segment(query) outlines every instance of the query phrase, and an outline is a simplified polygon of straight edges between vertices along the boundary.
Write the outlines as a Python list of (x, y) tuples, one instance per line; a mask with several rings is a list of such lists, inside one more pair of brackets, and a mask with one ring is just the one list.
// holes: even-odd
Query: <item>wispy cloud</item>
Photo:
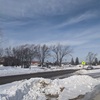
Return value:
[(76, 39), (85, 40), (91, 41), (97, 39), (99, 39), (100, 37), (100, 27), (99, 29), (100, 25), (96, 25), (94, 26), (93, 26), (89, 28), (86, 29), (79, 34), (77, 36), (76, 34), (74, 38)]
[[(7, 28), (12, 27), (10, 28), (16, 27), (20, 27), (25, 25), (28, 26), (30, 24), (32, 26), (37, 23), (38, 23), (38, 28), (40, 24), (45, 27), (47, 26), (51, 29), (54, 28), (58, 28), (74, 24), (84, 20), (88, 20), (88, 19), (96, 17), (96, 15), (95, 11), (92, 12), (87, 10), (83, 12), (80, 12), (80, 14), (78, 14), (81, 7), (82, 5), (83, 7), (92, 2), (94, 2), (95, 1), (88, 0), (82, 1), (84, 0), (74, 0), (76, 1), (70, 0), (8, 0), (0, 0), (0, 26)], [(54, 21), (54, 16), (59, 17), (59, 15), (66, 16), (66, 15), (68, 16), (63, 22), (63, 23), (56, 24)], [(51, 16), (53, 18), (49, 19), (47, 18)], [(34, 23), (37, 19), (38, 21), (35, 23)], [(56, 20), (59, 22), (60, 19)], [(41, 20), (42, 18), (43, 22), (39, 20)], [(80, 8), (78, 9), (76, 8)], [(76, 13), (74, 13), (75, 11)], [(46, 20), (46, 24), (45, 22)]]
[[(55, 44), (53, 45), (60, 43), (64, 45), (77, 46), (81, 47), (82, 45), (85, 49), (86, 45), (87, 44), (89, 43), (90, 45), (89, 45), (86, 47), (90, 48), (92, 44), (91, 45), (90, 43), (90, 42), (100, 39), (100, 28), (99, 30), (100, 25), (96, 25), (98, 26), (88, 28), (84, 30), (79, 29), (81, 30), (78, 32), (76, 31), (78, 30), (72, 30), (67, 32), (59, 33), (52, 33), (52, 34), (47, 32), (47, 35), (46, 33), (41, 36), (40, 35), (36, 37), (38, 38), (36, 39), (34, 39), (34, 35), (30, 34), (32, 37), (33, 35), (33, 39), (27, 40), (21, 40), (21, 41), (16, 39), (12, 39), (9, 41), (9, 45), (13, 45), (15, 44), (19, 45), (21, 44), (28, 43), (43, 44), (51, 45)], [(26, 36), (24, 34), (24, 32), (22, 36)], [(16, 32), (15, 34), (17, 34)]]
[(72, 18), (72, 15), (70, 19), (66, 19), (68, 20), (66, 21), (61, 24), (55, 26), (54, 28), (59, 28), (63, 27), (74, 24), (78, 23), (82, 21), (87, 20), (94, 18), (96, 18), (98, 16), (96, 12), (86, 12), (82, 14), (77, 16), (73, 16)]
[(78, 46), (83, 44), (87, 42), (85, 41), (80, 41), (76, 40), (78, 41), (71, 40), (65, 41), (66, 40), (58, 41), (57, 40), (55, 41), (41, 42), (37, 41), (39, 42), (29, 41), (25, 41), (21, 40), (23, 41), (19, 40), (15, 40), (11, 39), (11, 40), (4, 41), (7, 42), (5, 46), (4, 47), (10, 46), (14, 47), (19, 45), (28, 44), (33, 44), (37, 45), (38, 44), (42, 45), (45, 44), (49, 46), (54, 45), (56, 45), (60, 43), (62, 45), (74, 46)]
[(49, 16), (62, 14), (67, 13), (73, 10), (74, 9), (76, 9), (76, 7), (80, 7), (80, 5), (85, 5), (87, 3), (91, 2), (91, 0), (84, 0), (86, 1), (80, 0), (74, 0), (76, 1), (70, 0), (8, 0), (10, 1), (6, 0), (0, 0), (0, 14), (3, 15), (7, 16), (8, 18), (11, 17), (19, 18), (28, 17), (37, 17), (43, 15), (48, 15), (46, 16), (50, 15)]
[[(84, 47), (88, 48), (97, 46), (96, 47), (99, 46), (99, 45), (96, 46), (95, 43), (94, 41), (98, 40), (99, 38), (100, 40), (100, 27), (99, 29), (100, 25), (96, 25), (94, 28), (94, 26), (89, 28), (87, 28), (84, 30), (80, 30), (78, 34), (77, 30), (68, 31), (66, 34), (66, 32), (61, 34), (64, 34), (62, 36), (64, 37), (60, 37), (60, 42), (59, 39), (55, 41), (54, 40), (52, 41), (47, 42), (47, 44), (51, 45), (49, 44), (55, 44), (60, 43), (64, 45), (79, 46), (79, 47), (84, 46), (82, 47), (86, 48)], [(88, 46), (86, 47), (86, 45), (89, 44)], [(70, 36), (67, 35), (68, 33), (69, 35)], [(65, 37), (67, 38), (62, 38)], [(93, 42), (94, 42), (93, 44), (92, 42)]]
[(50, 45), (55, 45), (59, 44), (66, 45), (75, 46), (80, 45), (86, 43), (86, 41), (79, 41), (69, 40), (65, 41), (67, 40), (63, 40), (61, 41), (49, 41), (45, 43), (44, 42), (39, 44), (43, 44)]

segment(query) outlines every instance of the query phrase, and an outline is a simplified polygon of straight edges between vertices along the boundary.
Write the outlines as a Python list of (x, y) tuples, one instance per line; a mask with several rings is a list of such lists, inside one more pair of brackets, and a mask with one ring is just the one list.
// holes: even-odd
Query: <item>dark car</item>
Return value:
[(87, 69), (88, 70), (92, 70), (94, 68), (92, 66), (88, 66)]

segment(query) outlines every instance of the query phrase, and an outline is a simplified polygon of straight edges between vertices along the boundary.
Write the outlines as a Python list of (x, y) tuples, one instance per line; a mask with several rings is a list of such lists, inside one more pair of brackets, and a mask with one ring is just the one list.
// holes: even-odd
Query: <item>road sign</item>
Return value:
[(86, 62), (84, 61), (82, 61), (82, 65), (86, 65)]

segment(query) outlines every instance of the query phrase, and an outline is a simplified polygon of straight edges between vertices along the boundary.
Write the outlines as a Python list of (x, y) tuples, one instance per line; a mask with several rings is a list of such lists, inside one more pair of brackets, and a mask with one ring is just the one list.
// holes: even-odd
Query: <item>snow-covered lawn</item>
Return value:
[(40, 72), (53, 71), (60, 70), (73, 69), (79, 69), (79, 67), (78, 66), (70, 67), (66, 66), (62, 67), (57, 67), (59, 66), (48, 68), (45, 67), (41, 68), (43, 67), (31, 66), (31, 68), (25, 68), (17, 67), (13, 67), (9, 66), (9, 67), (0, 66), (0, 77), (3, 76), (8, 76), (15, 75), (26, 74)]
[(7, 76), (14, 75), (25, 74), (29, 73), (40, 72), (47, 71), (48, 70), (49, 72), (49, 69), (44, 69), (37, 67), (32, 67), (31, 69), (27, 68), (15, 67), (10, 67), (12, 66), (6, 67), (2, 66), (4, 67), (0, 67), (0, 76)]
[(50, 100), (68, 100), (76, 97), (81, 94), (83, 95), (87, 93), (87, 92), (91, 92), (96, 85), (100, 84), (100, 80), (94, 79), (92, 77), (84, 75), (76, 75), (63, 79), (57, 79), (53, 80), (41, 78), (31, 78), (33, 79), (19, 81), (4, 85), (1, 85), (0, 88), (0, 100), (46, 100), (50, 98), (53, 98)]
[(96, 73), (100, 73), (100, 69), (94, 69), (96, 70), (92, 69), (94, 70), (88, 70), (82, 69), (84, 70), (80, 70), (75, 73), (82, 74), (89, 74)]
[(100, 73), (100, 66), (91, 66), (94, 68), (91, 70), (87, 70), (87, 67), (89, 66), (85, 66), (84, 69), (81, 69), (75, 73), (80, 74), (87, 74), (98, 73), (96, 74)]
[[(42, 69), (42, 67), (32, 66), (30, 67), (32, 68), (25, 68), (17, 67), (13, 67), (9, 66), (9, 67), (0, 66), (0, 77), (5, 76), (17, 75), (24, 74), (34, 73), (41, 72), (54, 71), (59, 70), (74, 69), (78, 69), (80, 70), (76, 73), (82, 74), (95, 73), (99, 73), (100, 71), (100, 69), (97, 68), (100, 68), (100, 66), (92, 66), (95, 68), (92, 70), (86, 70), (87, 67), (89, 66), (85, 66), (85, 68), (84, 66), (85, 70), (83, 69), (82, 64), (80, 68), (80, 65), (68, 67), (70, 66), (67, 65), (62, 67), (54, 66), (50, 68), (43, 67)], [(98, 69), (95, 69), (96, 68)]]

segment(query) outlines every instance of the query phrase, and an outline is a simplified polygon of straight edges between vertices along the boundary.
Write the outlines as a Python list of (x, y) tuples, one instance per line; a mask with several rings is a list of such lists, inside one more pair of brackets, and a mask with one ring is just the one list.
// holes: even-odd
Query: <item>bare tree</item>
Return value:
[(1, 46), (3, 34), (1, 31), (1, 28), (0, 31), (0, 59), (2, 59), (3, 53), (3, 48)]
[(12, 57), (13, 55), (12, 49), (13, 48), (9, 47), (5, 49), (5, 56)]
[(29, 67), (30, 66), (32, 61), (36, 56), (36, 46), (34, 45), (28, 45), (27, 52), (28, 57), (27, 57), (29, 65), (28, 63)]
[(61, 66), (62, 62), (64, 57), (71, 54), (72, 52), (72, 48), (71, 50), (70, 46), (66, 46), (60, 44), (52, 46), (52, 50), (54, 54), (54, 56), (56, 60), (57, 65)]
[(3, 64), (3, 50), (4, 49), (0, 48), (0, 64)]
[(27, 45), (22, 45), (15, 47), (11, 48), (11, 47), (5, 49), (5, 65), (8, 66), (17, 66), (21, 65), (22, 67), (29, 68), (31, 64), (31, 63), (34, 58), (36, 54), (36, 46), (34, 45), (25, 44)]
[(0, 28), (0, 44), (4, 41), (2, 40), (3, 38), (3, 34), (1, 30)]
[(98, 54), (95, 54), (91, 52), (89, 52), (86, 58), (87, 61), (90, 66), (91, 66), (95, 59), (97, 55)]
[(20, 63), (22, 67), (29, 68), (31, 64), (32, 61), (36, 55), (36, 47), (37, 46), (33, 45), (25, 44), (27, 45), (22, 45), (17, 47), (13, 49), (13, 51), (15, 58), (20, 60)]
[(17, 63), (17, 65), (21, 65), (22, 68), (24, 66), (23, 62), (24, 62), (23, 49), (24, 48), (21, 44), (21, 46), (14, 47), (13, 49), (13, 53), (14, 57), (19, 61), (15, 63)]
[(13, 55), (12, 48), (10, 47), (6, 48), (5, 50), (4, 63), (5, 66), (13, 66)]
[(0, 58), (4, 57), (3, 56), (3, 48), (0, 48)]
[(45, 61), (50, 55), (50, 48), (46, 45), (44, 44), (43, 46), (39, 45), (37, 45), (37, 59), (40, 61), (41, 65), (42, 67)]

